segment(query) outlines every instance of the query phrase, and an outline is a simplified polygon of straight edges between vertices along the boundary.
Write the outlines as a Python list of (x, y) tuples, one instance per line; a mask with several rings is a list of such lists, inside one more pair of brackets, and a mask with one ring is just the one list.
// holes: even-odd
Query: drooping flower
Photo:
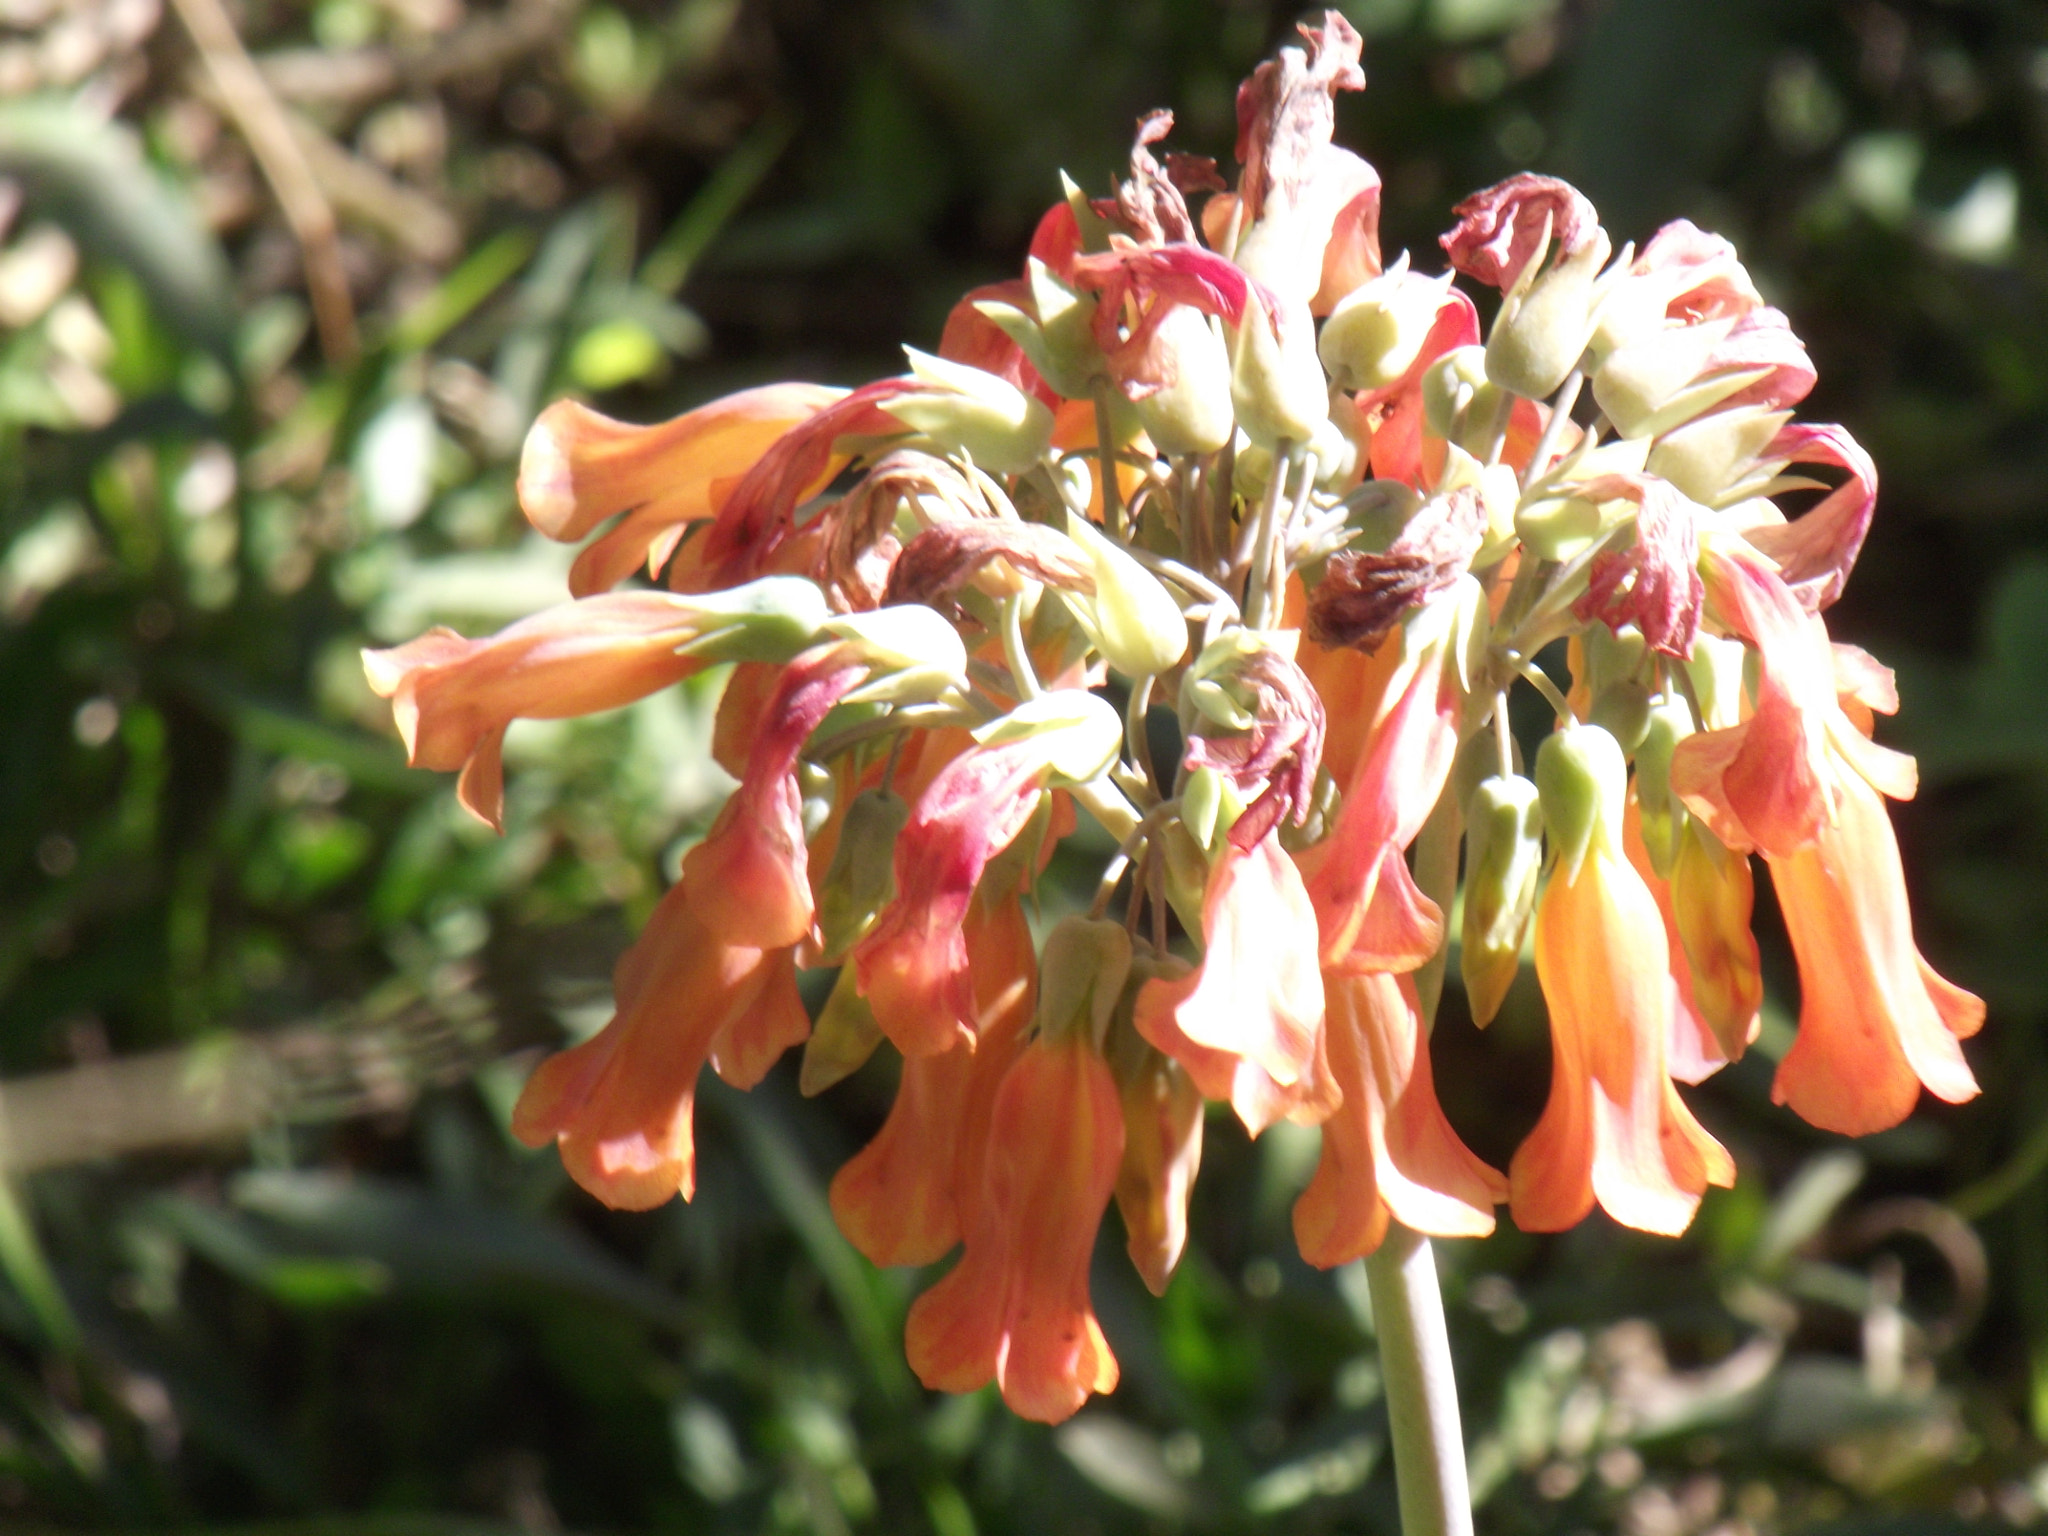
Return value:
[(881, 1132), (835, 1174), (829, 1193), (835, 1221), (859, 1251), (878, 1266), (932, 1263), (951, 1249), (969, 1227), (979, 1200), (993, 1098), (1015, 1056), (1035, 1003), (1036, 962), (1020, 899), (1012, 895), (971, 903), (963, 923), (974, 998), (973, 1038), (937, 1054), (905, 1056), (895, 1102)]
[(1343, 1104), (1323, 1125), (1322, 1155), (1314, 1175), (1294, 1207), (1293, 1226), (1304, 1259), (1324, 1269), (1361, 1257), (1379, 1247), (1391, 1216), (1415, 1231), (1440, 1236), (1486, 1236), (1494, 1227), (1493, 1207), (1507, 1198), (1507, 1181), (1471, 1153), (1448, 1124), (1436, 1099), (1427, 1040), (1412, 979), (1384, 974), (1327, 977), (1330, 1069), (1343, 1093)]
[(1611, 735), (1591, 725), (1569, 728), (1545, 743), (1536, 768), (1548, 826), (1559, 834), (1558, 859), (1537, 910), (1535, 937), (1537, 972), (1550, 1011), (1554, 1061), (1549, 1099), (1540, 1122), (1514, 1155), (1509, 1172), (1513, 1219), (1526, 1231), (1556, 1231), (1576, 1225), (1597, 1202), (1618, 1222), (1646, 1231), (1676, 1236), (1688, 1226), (1706, 1186), (1732, 1184), (1733, 1162), (1679, 1098), (1667, 1070), (1666, 1050), (1672, 1031), (1672, 980), (1664, 924), (1655, 899), (1622, 853), (1623, 760)]
[(961, 1262), (912, 1306), (905, 1335), (910, 1363), (927, 1387), (968, 1392), (996, 1379), (1009, 1406), (1023, 1417), (1056, 1423), (1070, 1416), (1091, 1393), (1113, 1391), (1120, 1371), (1089, 1302), (1088, 1270), (1097, 1228), (1113, 1191), (1123, 1151), (1123, 1123), (1116, 1081), (1098, 1046), (1128, 971), (1130, 946), (1117, 926), (1070, 919), (1048, 939), (1036, 1035), (1005, 1073), (991, 1112), (980, 1197)]
[(732, 1077), (749, 1087), (783, 1046), (800, 1041), (810, 1025), (795, 988), (789, 954), (720, 943), (704, 919), (707, 897), (680, 883), (661, 900), (641, 937), (620, 961), (614, 980), (616, 1015), (596, 1036), (543, 1062), (529, 1079), (513, 1114), (512, 1132), (530, 1147), (554, 1142), (576, 1183), (613, 1208), (646, 1209), (695, 1190), (693, 1112), (696, 1077), (722, 1041)]

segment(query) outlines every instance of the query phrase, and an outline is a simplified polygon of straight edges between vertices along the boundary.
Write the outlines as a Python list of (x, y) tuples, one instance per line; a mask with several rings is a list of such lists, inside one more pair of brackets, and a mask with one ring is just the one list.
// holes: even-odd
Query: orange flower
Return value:
[[(1402, 853), (1414, 839), (1441, 794), (1457, 750), (1462, 691), (1452, 654), (1457, 626), (1453, 623), (1407, 658), (1387, 686), (1378, 717), (1352, 775), (1330, 836), (1304, 857), (1304, 872), (1318, 922), (1321, 964), (1331, 970), (1412, 969), (1432, 956), (1442, 938), (1442, 913), (1414, 886)], [(1432, 601), (1446, 605), (1459, 601), (1459, 593), (1449, 591)], [(1376, 900), (1381, 902), (1380, 924), (1367, 928)], [(1402, 941), (1389, 944), (1389, 925)]]
[(995, 1379), (1010, 1409), (1027, 1418), (1054, 1424), (1072, 1415), (1090, 1394), (1114, 1390), (1120, 1371), (1089, 1302), (1088, 1274), (1096, 1232), (1116, 1181), (1125, 1136), (1115, 1077), (1082, 1030), (1053, 1042), (1042, 1036), (1020, 1054), (1001, 1082), (991, 1118), (982, 1200), (960, 1263), (912, 1306), (905, 1335), (910, 1365), (927, 1387), (952, 1392), (971, 1392)]
[(1116, 1070), (1121, 1088), (1125, 1149), (1114, 1193), (1127, 1234), (1127, 1252), (1150, 1292), (1162, 1296), (1186, 1244), (1188, 1202), (1200, 1164), (1205, 1101), (1199, 1088), (1181, 1065), (1127, 1034), (1127, 1056), (1119, 1056)]
[(660, 569), (690, 524), (712, 517), (718, 497), (788, 431), (846, 394), (842, 389), (787, 382), (738, 392), (656, 425), (635, 426), (611, 420), (573, 401), (558, 401), (543, 412), (529, 432), (522, 455), (518, 489), (520, 504), (536, 530), (564, 543), (581, 539), (607, 518), (630, 509), (631, 516), (580, 554), (570, 574), (571, 592), (579, 597), (608, 589), (645, 562), (650, 574)]
[(975, 998), (975, 1038), (937, 1054), (905, 1057), (896, 1098), (881, 1132), (838, 1171), (830, 1186), (830, 1204), (840, 1229), (861, 1253), (878, 1265), (920, 1265), (936, 1261), (959, 1241), (979, 1200), (991, 1105), (1034, 1008), (1036, 961), (1020, 898), (1012, 895), (989, 904), (978, 898), (970, 907), (963, 927)]
[[(1524, 1231), (1558, 1231), (1577, 1224), (1597, 1201), (1615, 1220), (1641, 1230), (1675, 1236), (1687, 1227), (1707, 1184), (1732, 1184), (1734, 1163), (1679, 1099), (1666, 1067), (1674, 988), (1663, 918), (1653, 895), (1619, 850), (1624, 768), (1618, 747), (1600, 728), (1580, 725), (1546, 742), (1546, 754), (1568, 742), (1605, 750), (1587, 752), (1591, 826), (1575, 870), (1567, 847), (1561, 853), (1538, 906), (1535, 930), (1536, 971), (1549, 1007), (1554, 1060), (1550, 1092), (1544, 1115), (1510, 1162), (1511, 1208)], [(1573, 809), (1564, 795), (1555, 806), (1542, 760), (1537, 775), (1552, 833), (1569, 826)]]
[(1640, 808), (1631, 792), (1623, 824), (1626, 856), (1657, 902), (1664, 924), (1673, 982), (1673, 1028), (1667, 1066), (1676, 1080), (1696, 1084), (1740, 1056), (1759, 1031), (1762, 988), (1758, 950), (1749, 925), (1753, 902), (1753, 882), (1746, 856), (1707, 841), (1713, 836), (1695, 822), (1685, 827), (1670, 882), (1656, 875), (1643, 835)]
[(908, 1056), (946, 1051), (957, 1041), (970, 1039), (974, 1002), (962, 924), (976, 885), (990, 859), (1016, 839), (1030, 821), (1051, 768), (1043, 738), (1030, 738), (965, 751), (939, 772), (917, 804), (897, 844), (895, 859), (896, 897), (854, 952), (861, 987), (886, 1035)]
[(1798, 1036), (1777, 1070), (1772, 1097), (1821, 1128), (1856, 1136), (1887, 1128), (1910, 1114), (1921, 1086), (1948, 1103), (1968, 1100), (1980, 1091), (1957, 1042), (1982, 1025), (1983, 1003), (1931, 971), (1915, 946), (1896, 841), (1879, 793), (1855, 774), (1843, 773), (1834, 822), (1823, 826), (1814, 844), (1784, 857), (1766, 857), (1798, 962), (1802, 996)]
[(1293, 862), (1280, 846), (1276, 830), (1246, 851), (1226, 840), (1212, 867), (1204, 898), (1204, 959), (1199, 968), (1179, 978), (1156, 977), (1142, 986), (1133, 1013), (1137, 1031), (1155, 1047), (1182, 1064), (1207, 1097), (1228, 1099), (1254, 1136), (1279, 1117), (1300, 1111), (1321, 1119), (1337, 1102), (1322, 1050), (1324, 989), (1314, 950), (1313, 911)]
[(695, 672), (703, 662), (677, 654), (677, 647), (699, 637), (703, 624), (702, 605), (661, 592), (612, 593), (546, 609), (486, 639), (469, 640), (441, 626), (397, 648), (362, 653), (372, 690), (393, 700), (393, 713), (413, 766), (445, 771), (461, 768), (457, 794), (465, 808), (502, 831), (502, 742), (512, 718), (558, 719), (595, 713), (634, 702)]
[(1343, 1091), (1343, 1106), (1323, 1124), (1322, 1154), (1314, 1176), (1293, 1209), (1294, 1231), (1304, 1259), (1319, 1267), (1330, 1268), (1375, 1251), (1386, 1233), (1390, 1214), (1415, 1231), (1441, 1236), (1486, 1236), (1494, 1229), (1493, 1206), (1507, 1199), (1507, 1181), (1471, 1153), (1445, 1119), (1435, 1096), (1428, 1044), (1413, 983), (1407, 975), (1326, 976), (1330, 1070)]
[(706, 918), (723, 941), (767, 948), (796, 944), (810, 932), (813, 904), (796, 766), (803, 744), (839, 700), (866, 677), (866, 666), (848, 658), (848, 647), (835, 644), (814, 648), (785, 667), (762, 713), (739, 784), (707, 836), (685, 859), (685, 877), (720, 895)]
[(722, 1074), (739, 1086), (752, 1086), (784, 1048), (805, 1038), (810, 1024), (795, 989), (790, 953), (718, 944), (703, 921), (702, 900), (681, 883), (669, 891), (615, 972), (615, 1017), (592, 1039), (543, 1061), (528, 1081), (513, 1114), (512, 1133), (530, 1147), (556, 1142), (565, 1167), (576, 1182), (612, 1208), (646, 1209), (694, 1191), (693, 1105), (697, 1073), (715, 1054)]

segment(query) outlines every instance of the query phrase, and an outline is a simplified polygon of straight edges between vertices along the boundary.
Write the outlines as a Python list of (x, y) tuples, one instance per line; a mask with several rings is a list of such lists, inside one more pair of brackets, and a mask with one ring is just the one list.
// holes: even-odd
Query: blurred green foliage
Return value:
[[(1359, 1273), (1315, 1274), (1293, 1257), (1285, 1219), (1316, 1142), (1282, 1125), (1255, 1146), (1214, 1120), (1191, 1252), (1163, 1300), (1145, 1294), (1105, 1233), (1096, 1299), (1126, 1373), (1119, 1393), (1056, 1432), (916, 1388), (898, 1339), (917, 1276), (872, 1271), (832, 1229), (823, 1182), (887, 1109), (887, 1064), (810, 1103), (785, 1070), (746, 1100), (706, 1083), (695, 1203), (610, 1217), (505, 1135), (508, 1106), (535, 1054), (604, 1021), (610, 964), (724, 791), (702, 753), (712, 696), (695, 685), (605, 719), (514, 730), (506, 836), (467, 823), (443, 780), (409, 771), (355, 655), (438, 622), (488, 629), (560, 596), (563, 552), (524, 533), (511, 485), (525, 424), (564, 390), (644, 420), (771, 376), (860, 381), (936, 331), (961, 288), (1009, 273), (1062, 168), (1101, 188), (1139, 111), (1173, 104), (1182, 145), (1228, 158), (1234, 85), (1295, 19), (1287, 8), (1232, 0), (506, 0), (252, 0), (233, 14), (332, 211), (365, 346), (337, 361), (312, 338), (297, 241), (177, 17), (149, 0), (5, 0), (0, 20), (0, 1109), (0, 1527), (359, 1535), (557, 1530), (1063, 1532), (1395, 1529), (1371, 1319)], [(1441, 1246), (1483, 1531), (1688, 1536), (2035, 1524), (2048, 1502), (2048, 878), (2048, 9), (2019, 0), (1353, 0), (1373, 85), (1342, 105), (1340, 134), (1384, 171), (1386, 246), (1429, 259), (1455, 199), (1525, 165), (1575, 178), (1621, 237), (1681, 214), (1728, 233), (1811, 346), (1823, 380), (1807, 414), (1850, 424), (1885, 472), (1878, 524), (1836, 628), (1899, 667), (1906, 706), (1889, 737), (1921, 755), (1924, 793), (1899, 815), (1929, 953), (1992, 1004), (1974, 1059), (1987, 1093), (1850, 1150), (1768, 1105), (1797, 993), (1782, 942), (1760, 1052), (1690, 1096), (1743, 1171), (1679, 1244), (1611, 1228)], [(1501, 1162), (1540, 1108), (1548, 1053), (1528, 983), (1482, 1043), (1453, 991), (1433, 1046), (1446, 1109), (1475, 1148)], [(158, 1123), (171, 1097), (203, 1106), (191, 1125)]]

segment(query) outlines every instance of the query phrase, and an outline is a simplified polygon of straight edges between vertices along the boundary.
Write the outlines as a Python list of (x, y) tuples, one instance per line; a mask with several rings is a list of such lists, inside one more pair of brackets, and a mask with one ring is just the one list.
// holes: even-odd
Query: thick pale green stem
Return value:
[(1428, 1239), (1393, 1221), (1379, 1249), (1365, 1260), (1391, 1428), (1403, 1536), (1471, 1536), (1473, 1523), (1456, 1385), (1433, 1254)]

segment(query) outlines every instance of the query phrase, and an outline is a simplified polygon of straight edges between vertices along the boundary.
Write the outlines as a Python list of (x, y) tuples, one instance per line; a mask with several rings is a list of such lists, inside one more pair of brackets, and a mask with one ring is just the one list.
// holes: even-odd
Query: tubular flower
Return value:
[(1014, 895), (996, 900), (991, 911), (979, 898), (970, 907), (963, 927), (975, 1002), (973, 1044), (959, 1043), (938, 1054), (905, 1057), (895, 1103), (883, 1130), (834, 1177), (828, 1194), (835, 1219), (858, 1250), (877, 1265), (926, 1264), (940, 1258), (958, 1242), (978, 1202), (992, 1102), (1033, 1011), (1036, 979), (1035, 958), (1021, 903)]
[(1610, 734), (1591, 725), (1575, 727), (1547, 742), (1537, 771), (1549, 826), (1584, 829), (1576, 840), (1568, 830), (1536, 915), (1535, 941), (1538, 975), (1551, 1008), (1554, 1063), (1549, 1099), (1539, 1124), (1514, 1155), (1510, 1170), (1511, 1204), (1518, 1226), (1552, 1232), (1577, 1224), (1597, 1201), (1622, 1224), (1672, 1236), (1685, 1230), (1707, 1185), (1731, 1185), (1735, 1169), (1724, 1148), (1702, 1129), (1676, 1094), (1666, 1067), (1673, 994), (1663, 919), (1654, 898), (1622, 853), (1622, 755)]
[(512, 1132), (530, 1147), (557, 1143), (565, 1166), (579, 1184), (613, 1208), (646, 1209), (694, 1191), (695, 1178), (692, 1121), (696, 1077), (722, 1044), (726, 1075), (745, 1087), (757, 1081), (774, 1055), (809, 1032), (787, 953), (720, 944), (704, 922), (705, 899), (680, 883), (670, 891), (615, 973), (615, 1016), (595, 1037), (542, 1063), (529, 1080), (513, 1113)]
[[(1755, 1039), (1766, 990), (1752, 933), (1753, 857), (1768, 867), (1800, 971), (1799, 1033), (1777, 1068), (1775, 1099), (1822, 1128), (1860, 1134), (1977, 1090), (1964, 1050), (1985, 1011), (1920, 956), (1885, 800), (1914, 793), (1914, 763), (1873, 740), (1874, 716), (1897, 708), (1891, 673), (1826, 628), (1875, 517), (1877, 470), (1843, 427), (1794, 421), (1816, 371), (1786, 316), (1765, 304), (1729, 242), (1678, 220), (1616, 258), (1592, 203), (1557, 179), (1522, 174), (1456, 205), (1438, 273), (1380, 259), (1378, 172), (1334, 139), (1336, 97), (1366, 84), (1358, 31), (1330, 11), (1239, 89), (1236, 175), (1169, 149), (1171, 113), (1141, 119), (1125, 176), (1096, 198), (1068, 182), (1010, 278), (969, 292), (903, 373), (848, 390), (771, 384), (638, 428), (561, 401), (532, 427), (518, 488), (526, 516), (547, 537), (582, 542), (567, 601), (479, 639), (441, 629), (363, 658), (415, 765), (459, 773), (459, 800), (495, 826), (505, 819), (501, 751), (510, 723), (626, 707), (715, 665), (730, 666), (706, 749), (738, 786), (702, 835), (615, 973), (612, 1021), (533, 1071), (512, 1126), (606, 1204), (643, 1209), (694, 1189), (693, 1099), (703, 1067), (748, 1087), (799, 1046), (805, 1094), (845, 1079), (888, 1043), (902, 1060), (888, 1120), (830, 1184), (834, 1219), (875, 1264), (958, 1263), (911, 1308), (906, 1351), (928, 1386), (966, 1392), (994, 1380), (1017, 1413), (1057, 1422), (1118, 1379), (1087, 1285), (1101, 1218), (1114, 1194), (1138, 1275), (1161, 1293), (1190, 1245), (1189, 1207), (1215, 1102), (1255, 1136), (1280, 1119), (1319, 1129), (1321, 1157), (1293, 1212), (1300, 1252), (1323, 1267), (1371, 1253), (1395, 1224), (1445, 1238), (1487, 1233), (1501, 1201), (1525, 1230), (1558, 1231), (1593, 1211), (1651, 1233), (1677, 1233), (1734, 1166), (1673, 1086), (1704, 1082)], [(1440, 1104), (1428, 1045), (1440, 991), (1480, 1024), (1532, 997), (1519, 977), (1530, 929), (1554, 1061), (1546, 1110), (1501, 1175), (1473, 1157)], [(1556, 714), (1558, 730), (1517, 740), (1521, 704)]]
[(1408, 977), (1366, 974), (1329, 977), (1328, 1049), (1331, 1071), (1343, 1093), (1343, 1104), (1323, 1125), (1322, 1155), (1314, 1175), (1295, 1205), (1292, 1221), (1301, 1252), (1310, 1263), (1327, 1269), (1375, 1251), (1393, 1216), (1415, 1231), (1445, 1237), (1490, 1235), (1494, 1227), (1493, 1207), (1507, 1198), (1507, 1181), (1470, 1152), (1447, 1122), (1436, 1099), (1427, 1040), (1413, 983)]

